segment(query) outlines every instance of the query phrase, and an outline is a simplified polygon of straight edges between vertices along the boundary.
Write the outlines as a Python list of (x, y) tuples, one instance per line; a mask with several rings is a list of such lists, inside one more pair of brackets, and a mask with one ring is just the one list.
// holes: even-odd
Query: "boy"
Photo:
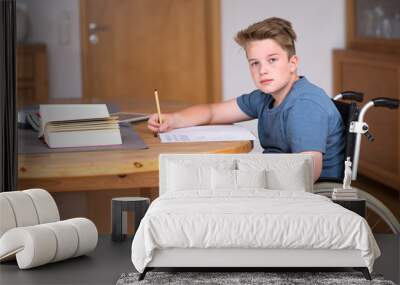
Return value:
[(269, 18), (260, 22), (256, 23), (237, 33), (235, 40), (245, 50), (252, 78), (258, 89), (250, 93), (242, 95), (237, 98), (220, 103), (196, 105), (175, 113), (163, 114), (163, 121), (160, 126), (157, 113), (150, 116), (147, 127), (154, 132), (164, 132), (172, 129), (200, 125), (233, 123), (258, 118), (258, 132), (261, 145), (264, 149), (264, 153), (305, 153), (313, 155), (314, 167), (314, 182), (320, 177), (341, 177), (343, 172), (344, 148), (344, 137), (343, 124), (339, 113), (331, 100), (322, 89), (312, 84), (305, 77), (297, 76), (298, 58), (295, 52), (295, 45), (296, 35), (290, 22), (279, 18)]

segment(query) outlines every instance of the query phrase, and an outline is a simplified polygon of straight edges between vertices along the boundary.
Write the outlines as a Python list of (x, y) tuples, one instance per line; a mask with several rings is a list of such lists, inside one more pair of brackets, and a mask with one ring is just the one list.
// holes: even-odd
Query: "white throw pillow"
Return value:
[(226, 190), (231, 190), (231, 191), (236, 189), (236, 170), (224, 169), (220, 169), (212, 168), (211, 171), (211, 189), (214, 190), (219, 190), (223, 189)]
[(204, 190), (211, 190), (211, 169), (213, 168), (218, 169), (231, 170), (235, 169), (236, 162), (233, 160), (221, 160), (199, 159), (195, 159), (191, 160), (187, 159), (172, 159), (166, 163), (167, 172), (166, 183), (168, 191), (181, 191)]
[(305, 177), (303, 167), (292, 168), (289, 172), (282, 171), (275, 169), (267, 171), (267, 189), (277, 190), (300, 191), (307, 191), (308, 177)]
[(266, 170), (264, 169), (262, 170), (236, 170), (237, 186), (239, 188), (267, 188), (267, 181)]
[(313, 182), (312, 179), (312, 163), (311, 159), (305, 160), (304, 155), (290, 154), (265, 154), (265, 157), (254, 159), (246, 158), (238, 160), (238, 170), (258, 171), (265, 168), (266, 172), (267, 189), (276, 190), (303, 191), (312, 191)]
[(257, 170), (253, 171), (243, 170), (229, 170), (217, 169), (213, 168), (211, 171), (211, 188), (214, 190), (238, 190), (242, 188), (266, 188), (267, 184), (266, 177), (266, 170)]
[(170, 163), (168, 171), (169, 174), (168, 179), (168, 188), (172, 191), (181, 191), (197, 189), (210, 189), (210, 175), (211, 168), (203, 166), (188, 166), (174, 163)]

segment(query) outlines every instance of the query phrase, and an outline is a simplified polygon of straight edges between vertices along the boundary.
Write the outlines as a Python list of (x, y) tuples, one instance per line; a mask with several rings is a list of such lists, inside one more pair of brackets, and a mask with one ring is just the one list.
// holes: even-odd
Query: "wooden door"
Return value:
[(219, 1), (210, 0), (84, 0), (81, 3), (81, 29), (82, 39), (84, 98), (105, 100), (110, 101), (115, 100), (132, 102), (154, 100), (153, 93), (154, 89), (158, 89), (161, 100), (191, 103), (203, 103), (221, 100), (220, 49), (220, 28)]

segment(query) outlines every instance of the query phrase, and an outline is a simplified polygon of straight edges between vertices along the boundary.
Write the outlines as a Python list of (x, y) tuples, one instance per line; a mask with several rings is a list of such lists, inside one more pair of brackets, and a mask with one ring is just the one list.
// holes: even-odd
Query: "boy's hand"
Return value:
[(174, 118), (173, 114), (169, 114), (165, 113), (162, 114), (162, 124), (159, 123), (159, 117), (157, 113), (153, 113), (150, 117), (148, 121), (148, 127), (153, 133), (166, 132), (171, 130), (175, 128), (174, 125)]

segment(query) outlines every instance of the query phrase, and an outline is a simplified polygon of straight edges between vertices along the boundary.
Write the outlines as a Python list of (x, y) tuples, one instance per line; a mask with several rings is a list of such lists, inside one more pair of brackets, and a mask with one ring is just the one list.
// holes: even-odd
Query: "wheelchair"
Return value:
[[(357, 170), (358, 166), (361, 142), (361, 136), (365, 135), (370, 143), (375, 139), (369, 131), (368, 125), (364, 120), (365, 113), (372, 107), (383, 107), (393, 109), (399, 108), (399, 100), (382, 97), (372, 99), (361, 108), (353, 101), (362, 102), (363, 98), (363, 94), (358, 92), (350, 91), (346, 91), (337, 95), (332, 99), (342, 118), (344, 124), (345, 140), (345, 154), (344, 159), (350, 158), (352, 165), (352, 181), (357, 180)], [(356, 189), (360, 198), (365, 200), (367, 209), (376, 213), (389, 227), (393, 234), (400, 235), (400, 223), (388, 207), (387, 207), (378, 199), (364, 190), (355, 187), (351, 187)], [(314, 185), (314, 193), (322, 195), (331, 198), (332, 194), (334, 188), (342, 188), (342, 179), (338, 178), (320, 177)]]

